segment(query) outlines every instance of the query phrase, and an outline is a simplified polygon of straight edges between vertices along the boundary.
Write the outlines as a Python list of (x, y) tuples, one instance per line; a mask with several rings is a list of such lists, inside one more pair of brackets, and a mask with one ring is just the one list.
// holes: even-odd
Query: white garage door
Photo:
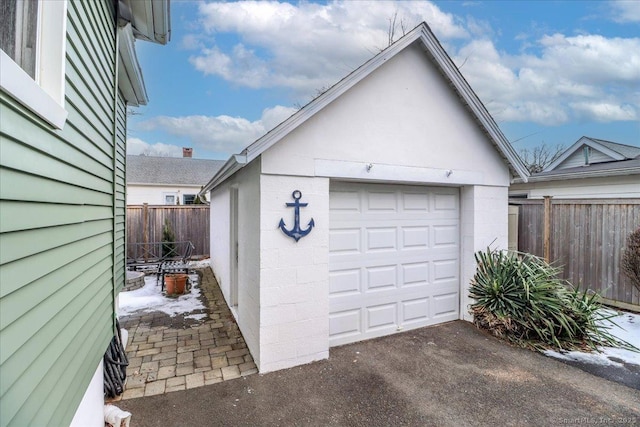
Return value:
[(330, 344), (334, 346), (390, 334), (399, 331), (459, 319), (459, 194), (457, 188), (350, 183), (332, 183), (330, 197), (330, 243), (329, 251), (330, 315)]

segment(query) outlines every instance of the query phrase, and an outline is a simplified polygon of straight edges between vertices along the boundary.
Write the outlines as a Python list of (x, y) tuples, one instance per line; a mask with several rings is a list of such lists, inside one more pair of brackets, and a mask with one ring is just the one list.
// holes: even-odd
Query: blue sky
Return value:
[(311, 100), (320, 88), (329, 87), (386, 46), (390, 19), (395, 13), (398, 36), (425, 20), (517, 150), (544, 144), (569, 146), (584, 135), (640, 147), (640, 2), (628, 1), (448, 1), (246, 2), (197, 2), (175, 0), (171, 1), (172, 39), (166, 47), (143, 42), (136, 44), (150, 101), (150, 105), (130, 110), (128, 154), (181, 156), (183, 146), (194, 147), (194, 158), (225, 159), (238, 152)]

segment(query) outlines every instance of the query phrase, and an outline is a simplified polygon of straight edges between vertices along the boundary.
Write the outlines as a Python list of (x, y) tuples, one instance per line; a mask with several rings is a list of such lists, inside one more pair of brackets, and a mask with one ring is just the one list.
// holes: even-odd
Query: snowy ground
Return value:
[[(199, 276), (196, 274), (189, 275), (192, 285), (190, 292), (178, 297), (166, 297), (162, 294), (160, 284), (158, 284), (155, 275), (145, 276), (145, 285), (141, 288), (132, 291), (122, 292), (119, 295), (119, 316), (127, 316), (133, 314), (137, 314), (158, 311), (163, 312), (173, 317), (179, 314), (190, 313), (197, 310), (207, 309), (200, 300), (201, 293), (198, 282)], [(188, 315), (184, 317), (198, 320), (207, 317), (207, 314), (199, 314)]]
[[(546, 355), (563, 360), (590, 364), (623, 367), (623, 363), (634, 364), (640, 366), (640, 352), (635, 352), (618, 348), (604, 347), (601, 353), (594, 352), (589, 353), (574, 351), (564, 353), (548, 350), (544, 352)], [(605, 321), (604, 324), (609, 328), (609, 332), (616, 337), (629, 343), (640, 349), (640, 314), (635, 314), (627, 312), (620, 312), (619, 315), (611, 319), (618, 326), (614, 326)]]

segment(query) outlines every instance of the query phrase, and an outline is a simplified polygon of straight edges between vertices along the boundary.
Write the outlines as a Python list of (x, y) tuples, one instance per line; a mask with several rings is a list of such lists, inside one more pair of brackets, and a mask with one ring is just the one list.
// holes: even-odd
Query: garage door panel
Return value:
[(441, 260), (433, 261), (433, 283), (453, 280), (457, 279), (459, 267), (458, 266), (458, 261), (455, 259), (451, 259), (447, 260)]
[(457, 213), (458, 209), (458, 197), (457, 193), (443, 193), (442, 190), (437, 190), (434, 195), (434, 211), (448, 211)]
[(439, 247), (450, 246), (457, 247), (459, 239), (459, 231), (457, 225), (442, 225), (438, 226), (432, 226), (433, 236), (433, 247)]
[(420, 248), (425, 248), (429, 247), (429, 234), (430, 230), (428, 226), (403, 226), (401, 230), (401, 235), (402, 237), (400, 247), (401, 249), (405, 249), (409, 248), (413, 249)]
[(388, 288), (397, 288), (397, 270), (396, 265), (387, 265), (385, 266), (378, 266), (366, 268), (365, 292), (369, 292), (371, 290), (378, 290)]
[(397, 185), (349, 184), (332, 184), (330, 199), (330, 345), (337, 345), (389, 334), (401, 329), (414, 328), (458, 318), (459, 304), (459, 204), (458, 190), (454, 188), (433, 188)]
[(402, 287), (419, 286), (426, 286), (429, 282), (429, 262), (415, 262), (413, 263), (405, 263), (401, 265), (402, 276), (401, 283), (400, 281)]
[(360, 228), (352, 228), (348, 229), (335, 229), (330, 231), (329, 240), (329, 250), (331, 254), (342, 253), (360, 253), (361, 247)]
[(432, 301), (433, 317), (437, 319), (445, 317), (446, 319), (445, 321), (458, 319), (458, 305), (459, 297), (457, 292), (450, 292), (452, 293), (447, 293), (433, 296)]
[(391, 252), (395, 252), (397, 244), (397, 231), (396, 227), (379, 227), (375, 228), (369, 228), (365, 230), (366, 240), (366, 250), (369, 252), (380, 251)]
[(329, 286), (330, 294), (337, 296), (359, 294), (361, 290), (360, 286), (361, 280), (361, 270), (359, 267), (354, 269), (348, 269), (330, 272), (329, 277)]
[(395, 212), (397, 209), (397, 197), (395, 192), (387, 191), (372, 191), (364, 193), (365, 205), (365, 212), (374, 213), (386, 213)]
[(417, 212), (424, 213), (429, 212), (430, 208), (430, 199), (429, 195), (423, 192), (403, 192), (402, 195), (402, 210), (413, 213)]
[(430, 300), (427, 296), (423, 298), (418, 298), (402, 301), (401, 306), (401, 326), (403, 326), (414, 323), (428, 321), (430, 310)]
[(366, 315), (366, 321), (365, 332), (369, 332), (383, 328), (389, 328), (394, 329), (396, 328), (397, 308), (397, 304), (392, 303), (374, 306), (365, 307)]
[(359, 212), (361, 208), (360, 207), (360, 198), (357, 190), (352, 191), (331, 191), (331, 210), (335, 212)]
[(362, 312), (359, 308), (357, 309), (345, 310), (332, 313), (331, 312), (329, 320), (330, 326), (330, 330), (333, 338), (345, 340), (351, 337), (359, 336), (362, 332), (362, 321), (361, 316)]

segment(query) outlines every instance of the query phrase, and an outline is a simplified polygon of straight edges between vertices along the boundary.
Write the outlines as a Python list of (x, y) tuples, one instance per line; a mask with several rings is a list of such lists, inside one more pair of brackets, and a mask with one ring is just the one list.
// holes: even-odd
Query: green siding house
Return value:
[[(86, 425), (93, 419), (98, 425), (102, 417), (102, 358), (115, 332), (115, 303), (125, 277), (126, 106), (146, 104), (147, 97), (135, 51), (135, 39), (165, 44), (170, 36), (169, 0), (2, 0), (0, 38), (0, 373), (0, 426), (45, 426)], [(91, 413), (83, 419), (77, 412), (85, 404)]]

